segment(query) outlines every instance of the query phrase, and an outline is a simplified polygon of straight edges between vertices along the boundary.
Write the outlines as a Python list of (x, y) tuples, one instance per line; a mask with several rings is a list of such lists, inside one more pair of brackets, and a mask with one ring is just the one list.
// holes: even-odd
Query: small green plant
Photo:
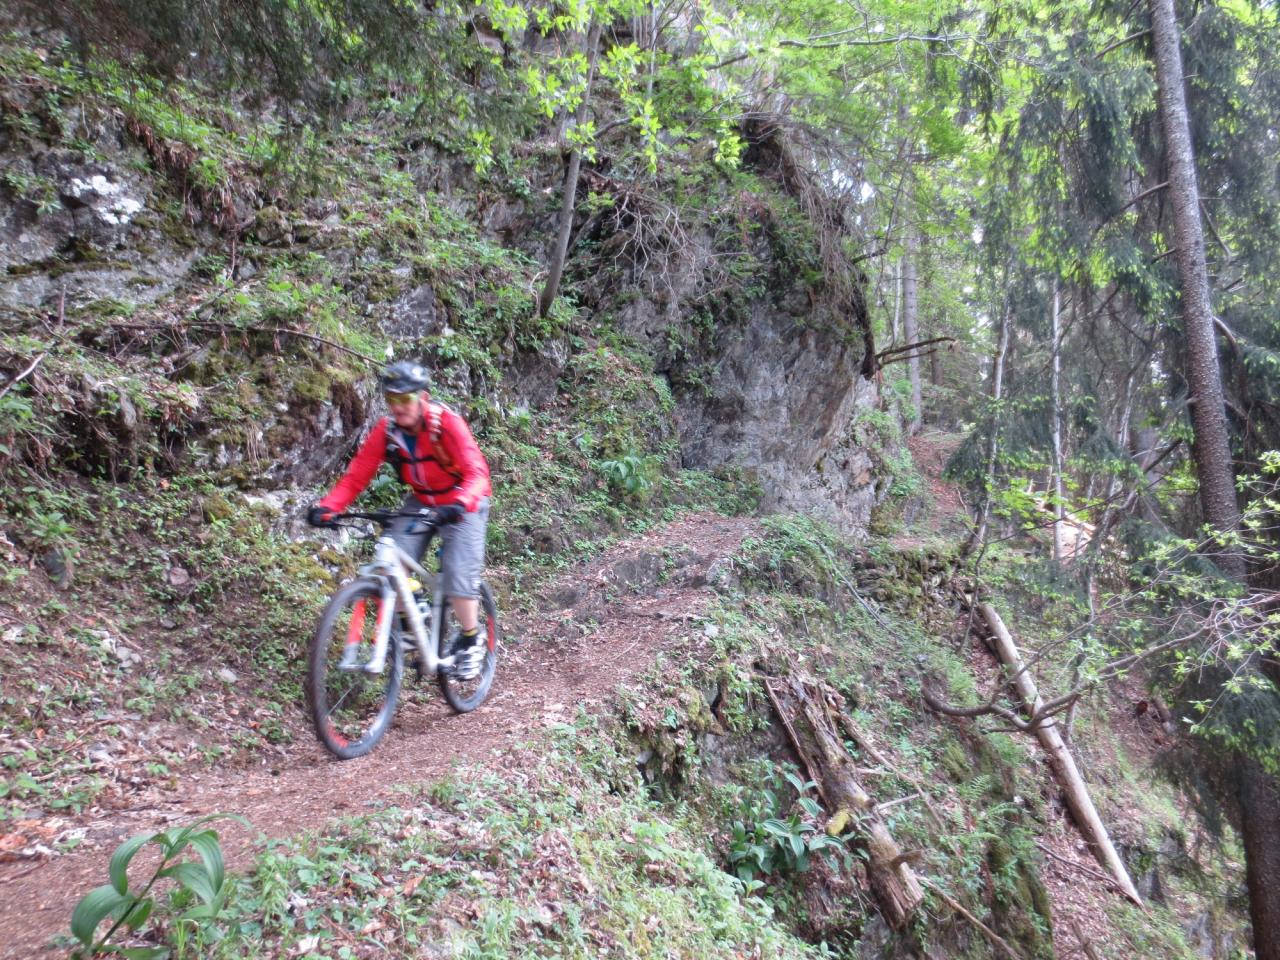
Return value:
[(612, 488), (620, 491), (629, 497), (635, 498), (640, 497), (651, 488), (653, 482), (650, 476), (652, 467), (648, 459), (632, 453), (627, 453), (618, 459), (600, 461), (598, 467)]
[(76, 530), (62, 513), (56, 510), (47, 512), (34, 509), (28, 517), (30, 531), (34, 539), (39, 543), (46, 546), (53, 545), (73, 536)]
[[(84, 959), (112, 953), (133, 960), (162, 960), (170, 955), (167, 947), (124, 948), (108, 942), (122, 929), (136, 932), (150, 919), (156, 906), (156, 899), (151, 893), (157, 881), (171, 877), (185, 893), (188, 903), (193, 898), (199, 902), (175, 917), (175, 928), (183, 936), (218, 919), (232, 885), (226, 876), (222, 851), (217, 832), (205, 825), (217, 819), (233, 819), (247, 825), (247, 820), (232, 814), (214, 814), (199, 819), (185, 827), (175, 827), (161, 832), (134, 836), (117, 847), (109, 863), (110, 882), (94, 889), (79, 901), (71, 916), (71, 932), (83, 947), (75, 955)], [(129, 881), (128, 867), (135, 855), (150, 842), (161, 847), (161, 858), (151, 877), (141, 889), (135, 890)], [(102, 938), (97, 937), (97, 929), (106, 918), (114, 921)], [(187, 848), (194, 848), (202, 862), (181, 859)]]
[(763, 876), (806, 872), (812, 855), (844, 849), (841, 841), (820, 831), (815, 823), (821, 807), (808, 793), (817, 787), (812, 781), (806, 782), (791, 770), (783, 770), (782, 776), (799, 795), (796, 802), (801, 811), (792, 811), (784, 818), (776, 774), (774, 785), (761, 791), (760, 796), (743, 804), (743, 816), (732, 823), (729, 860), (739, 878), (749, 883)]
[(48, 177), (32, 173), (24, 173), (10, 169), (0, 175), (0, 182), (10, 190), (15, 197), (27, 201), (36, 206), (38, 215), (43, 216), (53, 212), (60, 208), (61, 202), (55, 183)]

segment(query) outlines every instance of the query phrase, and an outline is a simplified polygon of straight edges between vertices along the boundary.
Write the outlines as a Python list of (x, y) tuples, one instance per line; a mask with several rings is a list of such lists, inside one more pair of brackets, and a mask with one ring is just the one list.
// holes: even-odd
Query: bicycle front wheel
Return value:
[[(482, 582), (480, 586), (480, 620), (481, 638), (486, 647), (484, 660), (479, 674), (473, 679), (461, 680), (446, 672), (439, 673), (439, 680), (445, 697), (450, 706), (457, 712), (469, 712), (477, 708), (486, 698), (491, 688), (496, 669), (500, 637), (498, 623), (496, 603), (490, 585)], [(450, 636), (457, 623), (451, 621), (451, 616), (446, 616), (440, 632), (441, 639)]]
[(312, 720), (319, 739), (339, 759), (350, 759), (368, 753), (390, 728), (400, 690), (403, 670), (403, 655), (394, 633), (389, 643), (386, 662), (381, 673), (372, 674), (361, 669), (372, 659), (379, 617), (384, 602), (379, 581), (367, 578), (355, 580), (341, 587), (323, 611), (311, 643), (306, 689)]

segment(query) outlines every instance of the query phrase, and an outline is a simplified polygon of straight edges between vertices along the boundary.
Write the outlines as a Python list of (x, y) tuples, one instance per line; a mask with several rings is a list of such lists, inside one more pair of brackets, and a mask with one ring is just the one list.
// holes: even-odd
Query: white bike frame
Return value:
[[(402, 612), (411, 630), (423, 672), (433, 674), (455, 662), (455, 656), (441, 658), (437, 653), (442, 626), (443, 594), (440, 575), (430, 573), (400, 548), (391, 536), (384, 533), (376, 541), (374, 560), (359, 570), (361, 575), (375, 578), (381, 583), (382, 593), (373, 656), (366, 665), (346, 661), (353, 651), (346, 654), (338, 669), (379, 674), (384, 670), (397, 610)], [(430, 623), (425, 622), (409, 583), (410, 572), (431, 585)]]

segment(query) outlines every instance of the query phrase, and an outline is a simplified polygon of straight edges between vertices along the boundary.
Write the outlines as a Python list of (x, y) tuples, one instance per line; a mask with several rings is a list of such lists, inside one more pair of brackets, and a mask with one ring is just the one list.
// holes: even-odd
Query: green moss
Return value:
[(315, 403), (325, 402), (330, 399), (335, 378), (329, 370), (324, 368), (310, 368), (301, 370), (291, 383), (290, 388), (293, 397), (306, 402)]
[(987, 860), (988, 866), (995, 881), (997, 894), (994, 912), (997, 928), (1029, 957), (1050, 960), (1055, 956), (1051, 939), (1052, 917), (1048, 893), (1033, 863), (1024, 855), (1029, 841), (1023, 838), (1023, 853), (1018, 853), (1010, 839), (996, 837), (989, 842)]
[(206, 522), (211, 522), (221, 520), (228, 520), (237, 513), (236, 509), (225, 495), (219, 492), (215, 492), (206, 496), (201, 499), (201, 513)]

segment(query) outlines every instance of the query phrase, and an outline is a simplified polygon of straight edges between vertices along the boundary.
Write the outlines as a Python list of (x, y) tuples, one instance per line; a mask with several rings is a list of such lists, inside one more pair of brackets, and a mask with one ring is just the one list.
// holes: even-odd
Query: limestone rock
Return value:
[(46, 205), (0, 193), (0, 261), (8, 266), (0, 276), (0, 307), (14, 309), (50, 306), (65, 293), (68, 306), (104, 298), (133, 303), (150, 303), (171, 292), (184, 277), (196, 255), (195, 249), (181, 246), (159, 228), (161, 214), (152, 201), (154, 179), (138, 156), (118, 150), (107, 159), (90, 159), (79, 151), (58, 149), (13, 157), (14, 171), (50, 185), (52, 204)]

